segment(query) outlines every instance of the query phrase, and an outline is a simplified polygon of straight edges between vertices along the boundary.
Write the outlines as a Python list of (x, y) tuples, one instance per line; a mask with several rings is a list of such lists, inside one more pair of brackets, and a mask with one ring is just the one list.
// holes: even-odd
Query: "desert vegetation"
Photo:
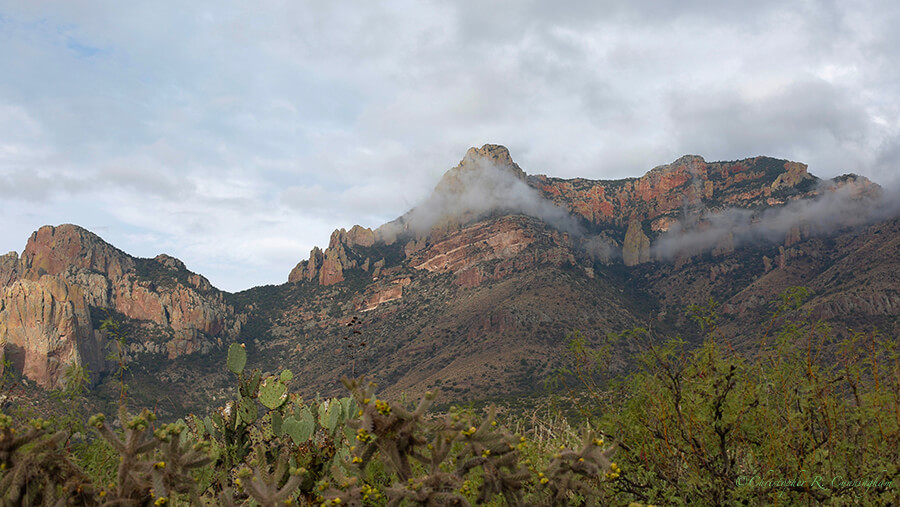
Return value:
[[(761, 330), (755, 350), (736, 352), (717, 326), (716, 304), (689, 307), (688, 313), (703, 330), (705, 340), (696, 346), (677, 338), (663, 340), (648, 329), (633, 329), (593, 344), (578, 332), (571, 335), (570, 366), (556, 374), (558, 409), (539, 419), (490, 407), (483, 411), (456, 406), (440, 412), (432, 411), (433, 393), (415, 401), (379, 399), (378, 386), (362, 378), (344, 380), (348, 397), (304, 400), (289, 387), (298, 381), (288, 369), (273, 374), (247, 369), (247, 350), (239, 344), (230, 345), (226, 366), (237, 382), (233, 398), (215, 411), (162, 424), (149, 410), (130, 411), (124, 376), (118, 414), (83, 417), (78, 410), (79, 371), (72, 372), (66, 390), (57, 393), (62, 410), (53, 417), (33, 417), (13, 408), (0, 416), (0, 496), (2, 505), (435, 505), (887, 505), (900, 501), (900, 362), (895, 341), (869, 331), (838, 340), (825, 325), (798, 312), (807, 291), (797, 288), (783, 293), (767, 328)], [(608, 357), (619, 348), (637, 351), (627, 377), (610, 373)]]

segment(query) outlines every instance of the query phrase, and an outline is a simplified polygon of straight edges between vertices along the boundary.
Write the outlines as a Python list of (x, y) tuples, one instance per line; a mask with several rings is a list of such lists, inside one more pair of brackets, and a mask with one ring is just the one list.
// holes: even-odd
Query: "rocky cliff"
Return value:
[(532, 184), (550, 199), (567, 207), (575, 214), (596, 225), (612, 225), (624, 228), (634, 219), (649, 221), (652, 231), (666, 231), (684, 211), (701, 207), (707, 209), (721, 209), (729, 206), (747, 208), (784, 204), (787, 200), (808, 197), (815, 195), (817, 178), (807, 173), (807, 165), (765, 157), (759, 157), (733, 162), (707, 162), (697, 155), (687, 155), (670, 164), (656, 167), (641, 177), (621, 180), (590, 180), (580, 179), (566, 180), (539, 175), (530, 178)]
[[(470, 266), (493, 259), (475, 244), (485, 241), (479, 221), (491, 216), (522, 214), (541, 219), (552, 229), (567, 235), (566, 243), (591, 257), (593, 262), (621, 262), (628, 266), (674, 257), (679, 264), (688, 261), (693, 253), (653, 252), (652, 242), (677, 224), (680, 232), (685, 216), (695, 217), (694, 229), (709, 229), (708, 216), (724, 210), (766, 210), (834, 191), (843, 186), (853, 186), (858, 194), (872, 194), (875, 184), (851, 175), (825, 184), (807, 172), (805, 164), (763, 157), (731, 162), (709, 162), (692, 154), (651, 170), (641, 177), (621, 180), (558, 179), (541, 175), (529, 177), (512, 159), (507, 149), (498, 145), (486, 145), (481, 148), (471, 148), (457, 166), (447, 171), (426, 201), (403, 216), (372, 231), (359, 226), (335, 231), (325, 251), (314, 247), (308, 260), (302, 261), (289, 273), (288, 282), (307, 280), (329, 285), (344, 281), (346, 270), (368, 268), (372, 260), (352, 255), (356, 247), (399, 242), (411, 264), (430, 270), (436, 261)], [(725, 232), (708, 248), (720, 255), (734, 250), (735, 236)], [(794, 227), (793, 241), (798, 240), (802, 224)], [(452, 244), (463, 245), (468, 238), (474, 243), (445, 251)], [(463, 277), (475, 281), (482, 276), (471, 272)], [(422, 261), (422, 252), (431, 252), (432, 261)], [(500, 236), (491, 241), (504, 243)], [(476, 228), (462, 235), (468, 227)], [(785, 240), (790, 247), (790, 236)]]
[(58, 276), (44, 275), (35, 280), (24, 278), (16, 281), (0, 289), (0, 352), (15, 370), (44, 387), (56, 387), (66, 366), (72, 364), (82, 365), (95, 374), (104, 370), (103, 338), (92, 326), (87, 300), (81, 288)]
[(234, 310), (225, 303), (223, 294), (211, 286), (202, 276), (189, 272), (181, 261), (165, 254), (151, 260), (134, 258), (110, 245), (91, 232), (73, 225), (44, 226), (30, 236), (20, 259), (14, 252), (0, 258), (0, 306), (0, 346), (13, 361), (14, 367), (25, 376), (46, 387), (55, 386), (65, 365), (74, 363), (86, 366), (96, 374), (105, 371), (105, 337), (91, 325), (109, 312), (135, 322), (136, 328), (148, 331), (130, 337), (132, 351), (163, 353), (170, 359), (195, 352), (205, 352), (220, 345), (220, 338), (240, 331), (240, 319), (235, 319)]

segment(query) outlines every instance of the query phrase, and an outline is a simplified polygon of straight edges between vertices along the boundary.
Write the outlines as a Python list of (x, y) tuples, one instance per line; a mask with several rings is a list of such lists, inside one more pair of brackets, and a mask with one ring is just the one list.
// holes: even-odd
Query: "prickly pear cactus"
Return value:
[(234, 343), (229, 346), (227, 360), (227, 368), (232, 372), (238, 375), (242, 374), (247, 360), (246, 352), (243, 345)]
[(277, 437), (280, 437), (284, 434), (283, 429), (283, 417), (280, 411), (272, 411), (271, 414), (271, 425), (273, 434)]
[(237, 409), (238, 418), (239, 422), (248, 425), (252, 424), (257, 418), (258, 415), (256, 403), (250, 398), (241, 398)]
[(338, 399), (331, 399), (328, 405), (323, 418), (322, 425), (329, 433), (333, 435), (337, 426), (341, 419), (342, 411), (342, 406)]
[(315, 421), (307, 406), (300, 410), (299, 418), (292, 415), (284, 419), (282, 426), (283, 432), (289, 435), (296, 444), (301, 444), (310, 439), (314, 432), (316, 425)]
[(258, 400), (271, 411), (281, 406), (287, 399), (287, 387), (281, 380), (274, 377), (269, 377), (259, 385)]

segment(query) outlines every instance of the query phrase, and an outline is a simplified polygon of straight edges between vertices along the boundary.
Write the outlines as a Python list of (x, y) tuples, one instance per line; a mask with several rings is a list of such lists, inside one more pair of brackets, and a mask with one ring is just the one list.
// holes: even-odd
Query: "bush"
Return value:
[(659, 345), (645, 329), (634, 329), (615, 338), (639, 347), (638, 368), (612, 397), (594, 379), (605, 354), (582, 347), (575, 369), (596, 402), (585, 411), (603, 414), (594, 420), (619, 442), (623, 475), (613, 488), (622, 501), (661, 503), (668, 505), (755, 505), (809, 503), (837, 505), (885, 505), (900, 502), (900, 364), (895, 343), (872, 333), (858, 333), (845, 340), (834, 340), (830, 328), (798, 312), (806, 289), (791, 289), (783, 295), (770, 325), (748, 357), (738, 354), (718, 331), (714, 304), (689, 310), (708, 335), (702, 346), (694, 350), (678, 338)]

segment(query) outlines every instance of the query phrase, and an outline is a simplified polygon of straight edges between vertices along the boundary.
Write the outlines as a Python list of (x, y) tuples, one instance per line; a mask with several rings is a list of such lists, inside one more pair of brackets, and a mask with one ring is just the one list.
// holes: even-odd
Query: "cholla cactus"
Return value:
[(165, 505), (172, 494), (188, 494), (194, 504), (199, 504), (199, 497), (191, 471), (209, 463), (208, 446), (204, 441), (192, 441), (182, 437), (188, 427), (182, 422), (164, 425), (152, 432), (151, 426), (156, 416), (145, 409), (138, 415), (130, 418), (122, 406), (119, 417), (125, 429), (121, 437), (110, 428), (101, 413), (88, 420), (120, 455), (120, 463), (117, 474), (118, 482), (110, 491), (103, 491), (104, 502), (113, 505), (145, 505), (148, 501), (157, 505)]
[(84, 504), (93, 495), (93, 489), (84, 473), (70, 461), (68, 455), (62, 445), (66, 438), (66, 433), (62, 431), (50, 434), (49, 423), (42, 419), (34, 419), (23, 425), (15, 425), (9, 416), (0, 412), (0, 506), (25, 505), (64, 505), (68, 502)]
[(562, 448), (556, 454), (544, 473), (539, 473), (538, 483), (549, 493), (544, 505), (563, 505), (572, 493), (578, 493), (585, 499), (586, 505), (596, 505), (596, 484), (603, 480), (617, 480), (622, 471), (610, 459), (616, 448), (614, 445), (604, 447), (604, 440), (586, 430), (580, 450)]
[[(399, 404), (375, 399), (375, 384), (345, 379), (345, 384), (361, 407), (358, 419), (347, 423), (357, 430), (357, 442), (350, 463), (361, 475), (368, 462), (378, 456), (396, 473), (399, 481), (384, 490), (392, 506), (406, 502), (421, 505), (470, 505), (466, 496), (475, 493), (471, 474), (476, 468), (483, 471), (475, 500), (479, 505), (496, 496), (503, 496), (508, 506), (523, 505), (523, 489), (531, 473), (521, 464), (517, 445), (520, 439), (497, 425), (493, 409), (483, 421), (459, 415), (428, 419), (424, 417), (434, 397), (429, 392), (413, 412)], [(359, 501), (362, 485), (344, 489), (344, 497), (332, 489), (326, 497)], [(418, 475), (413, 473), (412, 461), (420, 462), (425, 473)], [(455, 470), (446, 471), (448, 461), (456, 464)]]

